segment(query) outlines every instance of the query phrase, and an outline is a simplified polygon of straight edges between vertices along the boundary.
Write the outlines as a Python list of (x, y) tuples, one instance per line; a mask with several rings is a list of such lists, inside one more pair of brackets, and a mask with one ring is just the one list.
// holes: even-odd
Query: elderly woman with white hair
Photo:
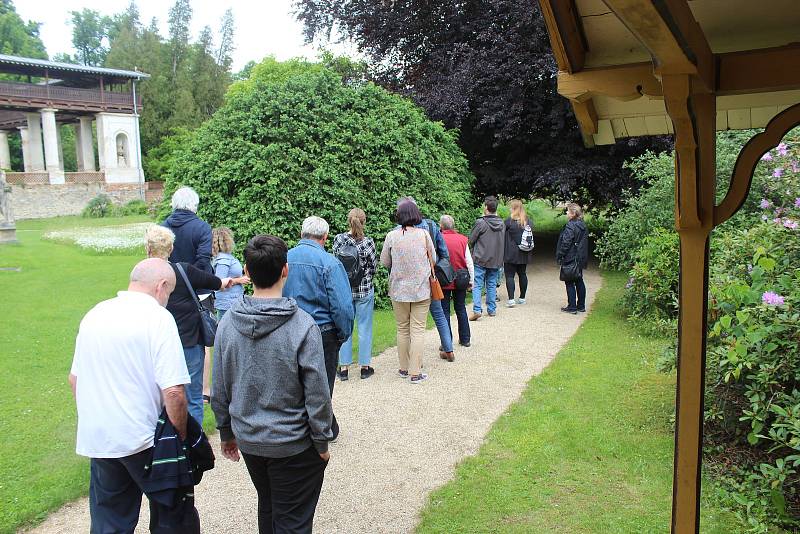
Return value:
[[(203, 386), (204, 348), (201, 341), (200, 324), (201, 318), (193, 296), (178, 268), (179, 264), (195, 291), (202, 290), (219, 290), (231, 286), (234, 281), (230, 278), (219, 278), (203, 271), (186, 262), (170, 262), (176, 278), (176, 285), (168, 300), (166, 307), (175, 320), (181, 340), (187, 367), (191, 378), (191, 383), (186, 389), (190, 415), (201, 425), (203, 420)], [(147, 228), (145, 237), (147, 257), (167, 260), (173, 251), (174, 234), (168, 229), (154, 224)]]
[(199, 197), (195, 190), (189, 187), (180, 187), (173, 195), (171, 201), (172, 212), (162, 224), (174, 233), (175, 239), (173, 250), (169, 258), (171, 262), (186, 262), (203, 271), (212, 274), (213, 270), (211, 266), (212, 230), (210, 225), (198, 217), (196, 213), (199, 205)]

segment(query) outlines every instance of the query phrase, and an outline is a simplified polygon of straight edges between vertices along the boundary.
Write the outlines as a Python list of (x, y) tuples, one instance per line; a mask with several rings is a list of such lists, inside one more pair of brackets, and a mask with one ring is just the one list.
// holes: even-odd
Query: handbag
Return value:
[(566, 264), (562, 264), (560, 268), (559, 280), (566, 282), (574, 282), (581, 278), (582, 278), (582, 271), (576, 259), (571, 262)]
[(468, 269), (463, 268), (456, 271), (454, 282), (454, 288), (457, 290), (465, 290), (469, 288), (470, 284), (470, 275)]
[[(434, 273), (441, 286), (446, 286), (450, 284), (454, 281), (456, 274), (449, 259), (444, 257), (439, 257), (434, 266)], [(432, 222), (428, 221), (427, 225), (428, 227), (428, 231), (435, 248), (436, 244), (434, 237)]]
[(431, 271), (429, 279), (430, 284), (431, 300), (440, 301), (444, 299), (444, 294), (440, 283), (435, 274), (434, 264), (430, 255), (430, 253), (426, 247), (426, 251), (431, 267)]
[(212, 311), (208, 310), (199, 299), (183, 268), (180, 263), (176, 263), (175, 265), (189, 291), (193, 297), (197, 306), (198, 312), (200, 315), (200, 331), (202, 344), (206, 347), (213, 347), (217, 328), (217, 321)]

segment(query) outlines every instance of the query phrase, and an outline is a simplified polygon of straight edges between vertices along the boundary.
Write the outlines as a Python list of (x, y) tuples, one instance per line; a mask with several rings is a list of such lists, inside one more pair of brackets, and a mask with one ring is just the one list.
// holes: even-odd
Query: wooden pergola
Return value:
[[(587, 146), (614, 143), (618, 138), (664, 134), (675, 135), (675, 220), (680, 239), (680, 280), (679, 345), (672, 520), (673, 533), (698, 533), (703, 435), (703, 402), (706, 347), (709, 237), (713, 228), (727, 220), (741, 207), (749, 191), (753, 172), (762, 155), (778, 144), (787, 131), (800, 124), (800, 4), (793, 0), (539, 0), (559, 69), (558, 92), (570, 100)], [(738, 157), (726, 196), (716, 205), (715, 131), (719, 130), (765, 128), (748, 142)]]

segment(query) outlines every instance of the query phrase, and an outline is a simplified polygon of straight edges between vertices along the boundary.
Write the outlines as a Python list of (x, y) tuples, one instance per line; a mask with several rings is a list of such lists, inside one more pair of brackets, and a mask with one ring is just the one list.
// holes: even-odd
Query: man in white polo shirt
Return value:
[[(117, 297), (100, 303), (87, 313), (80, 326), (69, 380), (77, 402), (78, 422), (76, 453), (91, 458), (90, 499), (91, 533), (133, 532), (138, 520), (142, 497), (142, 480), (151, 457), (156, 425), (163, 406), (181, 439), (185, 438), (188, 411), (184, 388), (190, 381), (177, 328), (172, 315), (164, 308), (176, 282), (173, 270), (165, 260), (147, 259), (137, 264), (131, 273), (128, 290), (119, 292)], [(151, 532), (199, 532), (199, 519), (192, 499), (176, 510), (150, 500)]]

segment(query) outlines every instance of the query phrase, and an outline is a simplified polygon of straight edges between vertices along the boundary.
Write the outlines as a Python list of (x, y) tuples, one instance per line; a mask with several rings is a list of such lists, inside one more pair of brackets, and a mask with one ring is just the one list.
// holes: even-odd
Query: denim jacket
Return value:
[(350, 283), (343, 265), (336, 257), (329, 253), (317, 242), (309, 239), (301, 239), (297, 246), (289, 250), (287, 259), (289, 266), (288, 278), (283, 289), (283, 296), (295, 299), (299, 307), (311, 315), (317, 325), (334, 324), (337, 331), (338, 338), (343, 341), (349, 338), (352, 333), (354, 313)]
[[(243, 269), (240, 261), (231, 254), (221, 252), (211, 260), (215, 276), (221, 279), (227, 277), (241, 277), (243, 274)], [(237, 284), (228, 289), (215, 291), (215, 308), (219, 310), (228, 310), (235, 301), (241, 298), (244, 293), (243, 285)]]

